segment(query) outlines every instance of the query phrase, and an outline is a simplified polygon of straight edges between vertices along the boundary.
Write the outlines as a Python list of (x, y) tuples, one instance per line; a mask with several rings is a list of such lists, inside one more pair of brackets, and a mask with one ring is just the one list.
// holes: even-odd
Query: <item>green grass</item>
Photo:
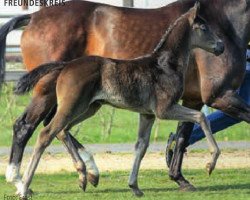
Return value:
[[(180, 200), (217, 200), (221, 199), (230, 200), (250, 200), (250, 169), (243, 169), (239, 170), (216, 170), (210, 178), (201, 170), (191, 170), (185, 171), (186, 177), (197, 187), (198, 191), (193, 193), (189, 192), (179, 192), (176, 184), (169, 180), (165, 171), (159, 170), (141, 171), (139, 177), (139, 184), (145, 195), (144, 199), (157, 199)], [(57, 200), (76, 200), (80, 199), (89, 200), (97, 199), (120, 200), (137, 199), (131, 193), (127, 186), (128, 172), (112, 172), (102, 174), (98, 188), (93, 188), (92, 186), (88, 185), (86, 193), (83, 193), (78, 187), (76, 174), (67, 173), (51, 175), (36, 175), (32, 184), (31, 187), (35, 192), (32, 199), (37, 200), (46, 200), (50, 199)], [(0, 198), (4, 200), (4, 195), (13, 195), (15, 191), (15, 187), (5, 183), (3, 176), (0, 176)]]
[[(122, 110), (116, 110), (114, 122), (111, 134), (112, 135), (102, 134), (102, 124), (101, 119), (108, 119), (111, 108), (107, 106), (104, 106), (99, 113), (92, 118), (77, 126), (71, 132), (83, 143), (122, 143), (135, 142), (137, 136), (138, 114)], [(30, 100), (30, 94), (25, 96), (16, 96), (12, 94), (12, 90), (13, 84), (9, 84), (3, 88), (3, 91), (0, 97), (0, 124), (1, 122), (0, 131), (0, 146), (8, 146), (11, 144), (12, 132), (12, 125), (17, 118), (21, 115), (25, 108), (28, 104)], [(219, 133), (217, 137), (218, 140), (225, 140), (223, 141), (232, 140), (236, 141), (239, 140), (250, 140), (250, 130), (249, 125), (245, 123), (242, 123)], [(161, 121), (159, 127), (159, 133), (155, 140), (160, 141), (166, 141), (168, 136), (170, 132), (174, 132), (176, 128), (177, 123), (172, 121)], [(34, 144), (36, 137), (32, 137), (32, 138), (29, 144), (32, 145)], [(154, 133), (155, 129), (154, 127), (151, 139), (154, 140)], [(39, 131), (39, 128), (36, 132), (36, 135)], [(54, 143), (59, 144), (57, 141)]]

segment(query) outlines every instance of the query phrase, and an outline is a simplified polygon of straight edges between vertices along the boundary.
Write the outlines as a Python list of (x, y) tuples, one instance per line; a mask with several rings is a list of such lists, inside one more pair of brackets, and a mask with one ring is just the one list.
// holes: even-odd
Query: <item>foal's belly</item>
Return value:
[(152, 108), (153, 103), (154, 99), (153, 97), (154, 95), (149, 92), (150, 91), (142, 93), (144, 94), (137, 93), (139, 94), (131, 94), (128, 90), (128, 93), (124, 94), (117, 93), (104, 91), (99, 91), (95, 96), (93, 100), (94, 101), (98, 101), (102, 103), (103, 104), (107, 104), (117, 108), (124, 109), (145, 114), (149, 114), (153, 113)]

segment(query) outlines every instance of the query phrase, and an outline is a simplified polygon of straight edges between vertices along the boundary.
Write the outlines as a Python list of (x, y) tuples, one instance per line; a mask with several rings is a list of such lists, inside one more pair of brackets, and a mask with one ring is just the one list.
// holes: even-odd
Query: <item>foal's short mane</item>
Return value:
[[(186, 13), (180, 16), (175, 22), (171, 24), (162, 37), (160, 41), (156, 47), (153, 51), (153, 54), (158, 52), (161, 49), (168, 38), (169, 36), (175, 28), (179, 23), (180, 22), (185, 18), (187, 18), (187, 17), (189, 13), (190, 12)], [(188, 23), (188, 18), (187, 21)]]

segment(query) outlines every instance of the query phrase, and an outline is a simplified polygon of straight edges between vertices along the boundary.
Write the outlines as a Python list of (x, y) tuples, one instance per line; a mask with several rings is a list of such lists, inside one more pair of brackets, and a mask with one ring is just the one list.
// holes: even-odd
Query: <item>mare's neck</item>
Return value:
[(157, 61), (158, 65), (158, 68), (162, 68), (164, 70), (172, 69), (173, 70), (185, 74), (188, 63), (190, 52), (191, 47), (190, 44), (190, 40), (191, 28), (189, 22), (187, 18), (183, 18), (185, 19), (178, 20), (172, 25), (162, 38), (160, 42), (153, 52), (152, 55)]

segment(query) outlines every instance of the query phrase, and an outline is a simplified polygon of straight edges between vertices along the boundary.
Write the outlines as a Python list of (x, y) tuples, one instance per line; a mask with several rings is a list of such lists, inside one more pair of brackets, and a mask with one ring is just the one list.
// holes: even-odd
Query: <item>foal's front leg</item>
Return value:
[(143, 192), (139, 189), (138, 184), (138, 174), (141, 162), (146, 152), (147, 148), (149, 144), (150, 137), (151, 131), (155, 118), (155, 116), (151, 115), (146, 115), (140, 114), (140, 118), (138, 134), (138, 139), (135, 148), (135, 157), (132, 170), (130, 174), (129, 181), (129, 186), (132, 190), (135, 195), (138, 196), (142, 196), (143, 194)]
[[(165, 111), (160, 110), (157, 112), (157, 116), (162, 119), (168, 119), (182, 121), (199, 123), (201, 126), (206, 136), (211, 154), (212, 154), (212, 157), (211, 162), (208, 163), (206, 167), (207, 167), (208, 173), (211, 174), (215, 167), (218, 158), (220, 154), (220, 151), (218, 146), (212, 134), (212, 132), (209, 124), (204, 114), (198, 111), (187, 108), (178, 104), (174, 104), (171, 108), (164, 112)], [(178, 148), (177, 145), (176, 148)]]

